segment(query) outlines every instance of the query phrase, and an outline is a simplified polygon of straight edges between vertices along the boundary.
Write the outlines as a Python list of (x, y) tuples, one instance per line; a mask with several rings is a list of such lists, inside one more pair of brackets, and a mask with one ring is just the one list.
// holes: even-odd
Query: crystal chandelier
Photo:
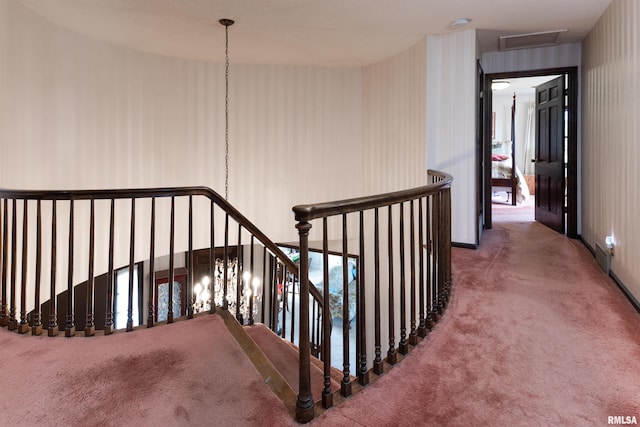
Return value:
[[(192, 303), (194, 313), (202, 312), (210, 309), (212, 304), (227, 309), (231, 312), (235, 312), (236, 317), (242, 324), (245, 318), (252, 322), (254, 316), (257, 312), (257, 302), (261, 299), (259, 290), (260, 282), (258, 278), (251, 279), (251, 274), (245, 271), (240, 282), (238, 276), (240, 269), (238, 257), (226, 260), (216, 259), (215, 261), (213, 282), (208, 276), (204, 276), (201, 281), (195, 284), (193, 289), (194, 293)], [(235, 23), (230, 19), (220, 19), (219, 23), (225, 27), (225, 197), (226, 201), (229, 197), (229, 27)]]
[(194, 284), (194, 298), (193, 305), (194, 313), (206, 311), (210, 309), (212, 303), (219, 307), (225, 307), (239, 319), (251, 319), (258, 313), (258, 306), (261, 299), (261, 292), (260, 279), (256, 277), (252, 278), (250, 273), (245, 270), (240, 283), (240, 292), (238, 297), (238, 274), (239, 266), (238, 257), (226, 262), (226, 290), (225, 286), (225, 262), (219, 258), (215, 260), (214, 277), (213, 284), (209, 276), (204, 276), (199, 283)]

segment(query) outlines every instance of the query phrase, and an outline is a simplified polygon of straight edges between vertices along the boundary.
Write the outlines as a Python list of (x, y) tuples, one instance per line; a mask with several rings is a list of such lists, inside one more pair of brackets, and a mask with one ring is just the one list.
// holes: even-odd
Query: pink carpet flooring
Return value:
[(0, 356), (2, 363), (0, 374), (0, 426), (249, 426), (264, 425), (264, 419), (269, 420), (267, 425), (293, 425), (292, 418), (282, 403), (267, 386), (228, 330), (219, 316), (212, 315), (144, 330), (107, 336), (58, 338), (23, 336), (0, 329)]
[(317, 420), (317, 425), (370, 426), (407, 425), (437, 426), (607, 426), (608, 416), (634, 416), (640, 421), (640, 317), (611, 280), (600, 270), (592, 256), (580, 241), (568, 239), (533, 221), (532, 209), (525, 207), (497, 206), (494, 210), (494, 229), (485, 232), (480, 250), (453, 249), (454, 289), (450, 306), (443, 319), (429, 336), (399, 365), (378, 381), (334, 410), (329, 410)]
[[(332, 426), (607, 426), (608, 416), (634, 416), (640, 421), (640, 316), (601, 269), (580, 241), (570, 240), (532, 221), (526, 208), (505, 206), (494, 209), (495, 229), (485, 232), (480, 250), (453, 249), (454, 292), (445, 316), (430, 335), (396, 367), (361, 392), (320, 415), (311, 425)], [(134, 426), (231, 426), (296, 425), (289, 413), (262, 380), (217, 316), (208, 316), (151, 329), (102, 337), (72, 339), (23, 336), (0, 329), (0, 425), (89, 426), (93, 425)]]

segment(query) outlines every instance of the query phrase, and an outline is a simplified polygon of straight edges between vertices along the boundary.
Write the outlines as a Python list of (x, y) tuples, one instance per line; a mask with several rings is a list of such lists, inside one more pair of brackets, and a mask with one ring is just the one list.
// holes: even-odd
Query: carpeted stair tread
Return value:
[[(252, 326), (246, 326), (245, 329), (249, 335), (263, 351), (267, 357), (293, 389), (297, 392), (299, 384), (299, 359), (298, 348), (288, 341), (281, 338), (263, 324), (256, 324)], [(315, 400), (320, 400), (321, 396), (319, 392), (324, 388), (323, 362), (311, 356), (311, 389)], [(342, 378), (342, 372), (332, 367), (331, 386), (334, 391), (340, 389), (340, 382)]]

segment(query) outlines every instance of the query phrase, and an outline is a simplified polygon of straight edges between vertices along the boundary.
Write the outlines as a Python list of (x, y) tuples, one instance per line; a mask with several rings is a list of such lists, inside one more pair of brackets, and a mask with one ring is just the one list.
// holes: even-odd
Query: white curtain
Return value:
[(525, 148), (522, 159), (523, 163), (523, 173), (526, 175), (534, 175), (535, 165), (530, 160), (535, 158), (535, 103), (529, 103), (527, 109), (527, 117), (525, 135), (524, 134), (525, 142)]

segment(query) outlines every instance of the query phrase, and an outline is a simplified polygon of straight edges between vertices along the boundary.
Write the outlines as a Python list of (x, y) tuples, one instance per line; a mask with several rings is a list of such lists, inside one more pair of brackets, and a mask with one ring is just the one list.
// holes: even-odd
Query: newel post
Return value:
[(296, 418), (298, 422), (303, 423), (311, 421), (314, 417), (314, 402), (311, 391), (310, 370), (310, 348), (309, 325), (309, 291), (308, 268), (308, 238), (311, 225), (305, 220), (301, 220), (296, 226), (299, 232), (300, 252), (300, 317), (299, 340), (299, 391), (296, 406)]

